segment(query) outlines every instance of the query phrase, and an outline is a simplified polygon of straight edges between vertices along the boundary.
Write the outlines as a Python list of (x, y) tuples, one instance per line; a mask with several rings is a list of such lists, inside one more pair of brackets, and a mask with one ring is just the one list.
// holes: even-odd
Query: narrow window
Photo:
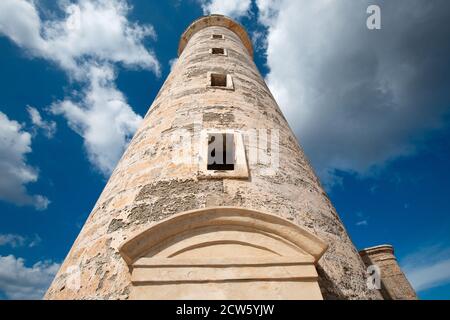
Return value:
[(223, 170), (230, 171), (234, 170), (235, 164), (235, 154), (234, 135), (229, 133), (216, 133), (208, 135), (208, 157), (207, 170)]
[(212, 54), (219, 55), (224, 55), (225, 53), (225, 52), (224, 48), (212, 48)]
[(221, 34), (213, 34), (212, 37), (212, 39), (224, 39), (224, 36)]
[(227, 87), (227, 75), (225, 74), (220, 74), (212, 73), (211, 76), (211, 87)]
[(234, 90), (234, 88), (233, 79), (231, 74), (221, 73), (216, 73), (208, 72), (206, 81), (207, 80), (206, 84), (207, 88), (217, 89), (230, 90)]

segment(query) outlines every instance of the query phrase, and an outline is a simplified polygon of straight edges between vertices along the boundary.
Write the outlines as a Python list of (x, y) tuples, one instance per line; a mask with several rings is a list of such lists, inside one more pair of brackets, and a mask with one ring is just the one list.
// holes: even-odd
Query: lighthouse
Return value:
[(367, 284), (366, 266), (348, 235), (346, 230), (253, 60), (253, 50), (250, 38), (242, 26), (228, 17), (211, 14), (194, 21), (181, 36), (177, 60), (140, 126), (110, 178), (45, 296), (46, 299), (380, 299), (381, 295)]

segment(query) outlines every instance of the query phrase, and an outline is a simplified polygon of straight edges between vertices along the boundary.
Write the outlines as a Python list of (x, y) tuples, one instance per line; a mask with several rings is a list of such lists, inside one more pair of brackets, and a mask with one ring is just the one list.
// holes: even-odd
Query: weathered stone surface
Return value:
[(385, 300), (416, 300), (417, 298), (415, 291), (400, 268), (394, 255), (394, 248), (390, 245), (380, 245), (359, 251), (362, 258), (367, 267), (373, 265), (378, 266), (380, 270), (381, 290), (381, 294)]
[[(230, 21), (218, 26), (213, 23), (189, 35), (189, 41), (184, 37), (181, 54), (125, 153), (113, 173), (46, 295), (45, 299), (128, 299), (130, 290), (130, 270), (118, 253), (118, 247), (136, 232), (174, 214), (193, 209), (221, 206), (232, 206), (264, 211), (280, 216), (306, 229), (327, 243), (329, 247), (317, 264), (322, 295), (326, 299), (380, 299), (378, 292), (369, 290), (366, 285), (365, 267), (336, 212), (320, 184), (288, 124), (254, 63), (249, 50), (249, 43), (242, 43), (242, 32), (237, 36), (235, 23)], [(198, 163), (174, 163), (174, 154), (184, 142), (174, 142), (172, 135), (181, 129), (192, 139), (191, 150), (194, 155), (199, 152), (199, 131), (203, 128), (225, 128), (245, 131), (259, 129), (276, 130), (279, 134), (279, 166), (274, 175), (261, 174), (262, 165), (249, 163), (249, 177), (245, 179), (214, 179), (198, 180)], [(207, 72), (226, 72), (233, 77), (234, 90), (207, 88)], [(66, 283), (74, 267), (79, 271), (81, 287), (75, 289)], [(228, 49), (228, 56), (211, 55), (208, 50), (219, 45)], [(224, 34), (224, 40), (210, 39), (213, 33)], [(244, 139), (247, 153), (250, 140)]]

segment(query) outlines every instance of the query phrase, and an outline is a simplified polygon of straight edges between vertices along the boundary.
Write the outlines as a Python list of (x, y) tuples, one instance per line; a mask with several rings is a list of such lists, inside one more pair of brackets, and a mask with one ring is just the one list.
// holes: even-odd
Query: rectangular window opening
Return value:
[(212, 48), (212, 54), (219, 55), (224, 55), (225, 53), (225, 52), (224, 48)]
[(225, 37), (221, 34), (213, 34), (212, 37), (212, 39), (222, 39)]
[(234, 134), (226, 133), (216, 133), (208, 135), (208, 157), (207, 170), (221, 170), (230, 171), (234, 170), (235, 166), (235, 153)]
[(216, 74), (212, 73), (211, 76), (211, 86), (214, 87), (227, 87), (227, 75), (225, 74)]

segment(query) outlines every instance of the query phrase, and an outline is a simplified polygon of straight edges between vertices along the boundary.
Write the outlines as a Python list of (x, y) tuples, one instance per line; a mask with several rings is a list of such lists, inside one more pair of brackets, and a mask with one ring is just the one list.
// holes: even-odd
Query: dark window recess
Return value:
[(215, 73), (211, 74), (211, 86), (214, 87), (226, 87), (227, 85), (227, 75), (225, 74), (213, 74)]
[(207, 170), (234, 170), (235, 163), (234, 134), (220, 133), (215, 134), (209, 134), (208, 139), (208, 157)]
[(219, 34), (213, 34), (212, 37), (214, 39), (223, 39), (223, 35)]
[(225, 54), (224, 48), (212, 48), (212, 54), (219, 55), (224, 55), (224, 52)]

